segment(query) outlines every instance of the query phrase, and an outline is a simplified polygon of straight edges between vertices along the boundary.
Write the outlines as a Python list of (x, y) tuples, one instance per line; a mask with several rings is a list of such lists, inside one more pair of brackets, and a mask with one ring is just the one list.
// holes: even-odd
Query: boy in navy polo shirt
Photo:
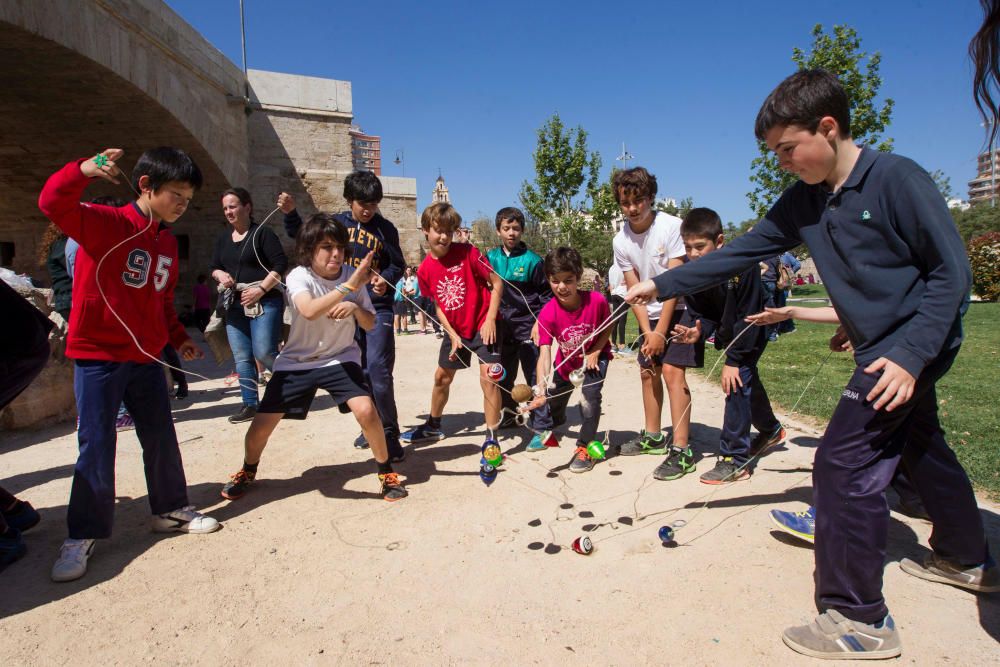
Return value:
[(813, 477), (816, 514), (816, 602), (821, 615), (812, 624), (785, 629), (782, 640), (797, 652), (820, 658), (886, 658), (900, 655), (900, 641), (881, 591), (889, 515), (884, 493), (902, 456), (934, 526), (930, 544), (933, 551), (922, 564), (903, 559), (901, 569), (915, 576), (980, 592), (1000, 591), (1000, 574), (989, 553), (981, 517), (967, 475), (948, 446), (938, 420), (935, 385), (955, 360), (962, 338), (960, 309), (970, 287), (971, 274), (963, 245), (940, 193), (927, 173), (909, 159), (856, 146), (851, 139), (849, 106), (846, 93), (834, 75), (822, 70), (806, 70), (790, 76), (769, 95), (757, 116), (755, 132), (776, 154), (782, 167), (800, 177), (751, 231), (712, 255), (635, 286), (627, 296), (633, 304), (690, 293), (724, 281), (732, 274), (803, 243), (808, 246), (855, 351), (858, 366), (843, 393), (816, 454)]

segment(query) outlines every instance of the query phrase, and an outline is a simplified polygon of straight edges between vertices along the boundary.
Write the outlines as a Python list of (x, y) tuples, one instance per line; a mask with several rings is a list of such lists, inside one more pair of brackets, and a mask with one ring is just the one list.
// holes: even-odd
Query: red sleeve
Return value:
[(494, 270), (489, 262), (488, 258), (481, 253), (476, 246), (469, 244), (469, 258), (475, 275), (485, 283), (489, 284), (489, 276)]
[(418, 284), (421, 295), (431, 298), (434, 302), (433, 291), (432, 293), (428, 275), (428, 270), (423, 263), (418, 267), (417, 274)]

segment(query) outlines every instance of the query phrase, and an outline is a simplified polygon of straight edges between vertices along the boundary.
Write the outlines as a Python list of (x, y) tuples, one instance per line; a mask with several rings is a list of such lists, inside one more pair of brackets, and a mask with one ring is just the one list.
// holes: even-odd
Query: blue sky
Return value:
[[(657, 174), (661, 195), (693, 198), (696, 204), (715, 208), (728, 223), (749, 218), (750, 162), (757, 153), (752, 128), (761, 101), (782, 78), (794, 71), (792, 47), (810, 48), (812, 25), (848, 24), (858, 31), (864, 51), (882, 53), (883, 95), (897, 102), (888, 135), (895, 139), (895, 150), (949, 176), (954, 191), (963, 198), (983, 144), (983, 130), (971, 98), (971, 69), (965, 49), (983, 16), (976, 0), (843, 0), (837, 3), (743, 2), (553, 2), (346, 2), (245, 0), (248, 67), (352, 81), (355, 121), (367, 132), (382, 136), (384, 175), (402, 175), (391, 161), (397, 148), (405, 152), (405, 176), (417, 178), (419, 209), (427, 204), (439, 167), (465, 220), (516, 204), (521, 181), (532, 178), (536, 130), (556, 111), (568, 126), (582, 125), (588, 132), (590, 149), (601, 152), (606, 177), (625, 141), (635, 160)], [(169, 5), (239, 66), (241, 60), (238, 0), (168, 0)]]

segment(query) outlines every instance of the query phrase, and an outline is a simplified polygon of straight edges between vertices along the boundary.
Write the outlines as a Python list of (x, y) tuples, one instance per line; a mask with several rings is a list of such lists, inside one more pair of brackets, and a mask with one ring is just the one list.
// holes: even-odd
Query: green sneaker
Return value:
[(665, 436), (661, 433), (658, 439), (643, 429), (636, 438), (628, 441), (621, 446), (619, 454), (627, 456), (643, 454), (650, 454), (661, 455), (666, 453), (668, 447)]
[(672, 446), (666, 458), (654, 471), (653, 476), (656, 480), (669, 481), (679, 478), (690, 472), (694, 471), (696, 467), (692, 450), (690, 448), (680, 449)]

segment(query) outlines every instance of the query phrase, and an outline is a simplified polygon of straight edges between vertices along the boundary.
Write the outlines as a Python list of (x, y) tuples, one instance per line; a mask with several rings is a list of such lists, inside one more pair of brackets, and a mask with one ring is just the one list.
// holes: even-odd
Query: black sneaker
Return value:
[(244, 496), (255, 478), (256, 473), (241, 469), (231, 477), (230, 481), (226, 483), (221, 492), (222, 497), (232, 501)]
[(771, 433), (760, 433), (751, 441), (750, 452), (750, 456), (758, 456), (770, 448), (782, 442), (786, 436), (786, 431), (780, 423), (777, 428)]
[(370, 447), (363, 432), (358, 435), (353, 444), (354, 447), (358, 449), (365, 449)]
[(700, 480), (703, 483), (713, 485), (727, 484), (749, 478), (752, 472), (747, 465), (740, 465), (731, 457), (719, 457), (715, 467), (711, 470), (701, 475)]
[(256, 414), (257, 410), (256, 406), (248, 406), (244, 405), (239, 412), (229, 417), (228, 421), (234, 424), (252, 421)]
[(670, 481), (681, 477), (690, 472), (694, 471), (696, 467), (693, 454), (690, 448), (681, 449), (672, 446), (664, 461), (654, 470), (653, 475), (655, 479), (663, 481)]
[(408, 493), (399, 480), (397, 473), (393, 472), (392, 473), (380, 474), (378, 476), (381, 486), (381, 494), (384, 500), (391, 502), (407, 497)]
[(174, 399), (182, 400), (188, 397), (189, 393), (187, 385), (178, 386), (178, 387), (174, 395)]
[(661, 433), (659, 441), (655, 439), (643, 429), (640, 431), (639, 435), (621, 445), (620, 450), (620, 454), (626, 456), (644, 454), (665, 454), (667, 451), (667, 445), (665, 436)]

